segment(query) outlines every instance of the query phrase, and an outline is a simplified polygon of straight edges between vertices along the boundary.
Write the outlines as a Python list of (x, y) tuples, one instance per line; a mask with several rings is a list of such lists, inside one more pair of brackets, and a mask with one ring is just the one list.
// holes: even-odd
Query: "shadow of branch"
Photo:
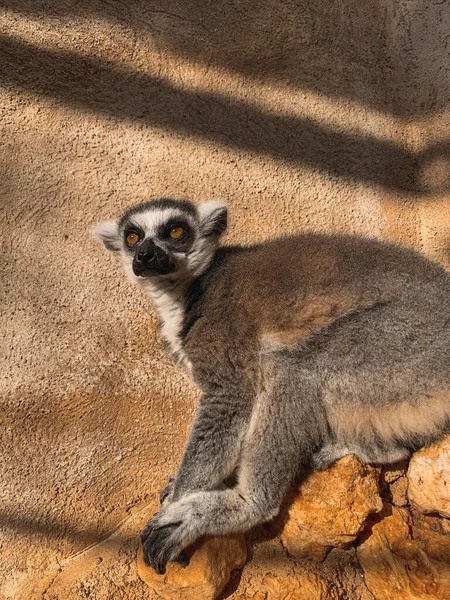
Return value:
[(154, 75), (121, 69), (114, 64), (67, 52), (50, 51), (3, 36), (0, 40), (0, 49), (3, 59), (0, 69), (0, 81), (2, 85), (52, 98), (73, 108), (109, 117), (145, 123), (149, 126), (209, 141), (222, 146), (245, 151), (295, 166), (304, 165), (327, 172), (332, 175), (380, 186), (384, 188), (417, 195), (425, 195), (435, 192), (428, 186), (425, 190), (419, 180), (421, 161), (426, 160), (426, 153), (421, 157), (391, 142), (364, 136), (335, 131), (305, 118), (269, 114), (247, 103), (211, 93), (177, 89), (168, 82)]

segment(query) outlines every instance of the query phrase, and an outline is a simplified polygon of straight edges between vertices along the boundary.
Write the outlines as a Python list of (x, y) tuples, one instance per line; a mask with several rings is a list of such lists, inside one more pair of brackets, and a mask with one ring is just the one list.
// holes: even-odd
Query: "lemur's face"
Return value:
[(225, 231), (227, 222), (227, 210), (225, 205), (220, 202), (212, 201), (196, 206), (186, 201), (163, 199), (141, 204), (127, 210), (119, 220), (103, 223), (94, 230), (94, 236), (101, 240), (107, 249), (121, 253), (125, 267), (131, 276), (139, 278), (168, 278), (196, 276), (206, 269), (217, 247), (219, 236)]

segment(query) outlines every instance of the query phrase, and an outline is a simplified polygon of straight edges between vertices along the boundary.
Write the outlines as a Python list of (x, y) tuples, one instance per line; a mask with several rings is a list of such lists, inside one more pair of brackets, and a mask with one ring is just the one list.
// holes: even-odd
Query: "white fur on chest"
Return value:
[(185, 310), (185, 296), (184, 289), (176, 288), (167, 290), (149, 290), (154, 305), (157, 311), (161, 324), (161, 335), (167, 343), (171, 351), (177, 359), (190, 371), (192, 366), (184, 351), (180, 335), (183, 325)]

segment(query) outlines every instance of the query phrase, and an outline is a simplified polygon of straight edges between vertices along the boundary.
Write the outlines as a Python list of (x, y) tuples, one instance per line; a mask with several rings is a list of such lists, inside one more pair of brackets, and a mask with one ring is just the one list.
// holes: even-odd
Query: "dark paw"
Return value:
[(175, 476), (170, 476), (168, 480), (168, 484), (167, 485), (161, 493), (160, 496), (160, 505), (162, 505), (166, 499), (170, 500), (173, 493), (176, 481), (176, 480)]
[[(166, 525), (158, 525), (158, 518), (151, 520), (141, 534), (144, 561), (146, 565), (151, 566), (157, 574), (164, 574), (166, 569), (167, 562), (175, 560), (180, 553), (181, 548), (175, 532), (181, 523), (173, 523)], [(186, 567), (189, 562), (184, 554), (179, 555), (179, 562)]]

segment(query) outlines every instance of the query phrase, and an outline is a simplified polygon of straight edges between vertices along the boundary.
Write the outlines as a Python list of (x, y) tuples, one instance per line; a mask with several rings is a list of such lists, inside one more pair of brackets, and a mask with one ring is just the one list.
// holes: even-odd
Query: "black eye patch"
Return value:
[[(141, 241), (145, 238), (145, 234), (143, 230), (139, 227), (134, 224), (129, 223), (125, 225), (123, 232), (123, 236), (125, 248), (133, 252), (137, 246), (138, 247)], [(128, 242), (129, 236), (133, 235), (134, 233), (138, 238), (138, 242), (134, 244)]]
[(158, 237), (163, 240), (167, 247), (174, 250), (185, 251), (191, 246), (194, 237), (194, 233), (189, 224), (181, 220), (175, 220), (163, 225), (158, 229)]

